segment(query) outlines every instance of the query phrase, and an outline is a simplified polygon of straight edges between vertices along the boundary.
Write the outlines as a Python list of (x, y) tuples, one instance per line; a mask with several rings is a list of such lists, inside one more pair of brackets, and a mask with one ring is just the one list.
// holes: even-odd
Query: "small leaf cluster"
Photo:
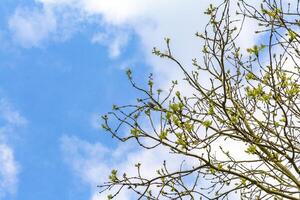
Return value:
[(111, 171), (111, 175), (109, 175), (109, 180), (114, 183), (118, 181), (117, 172), (118, 171), (114, 169)]
[(246, 49), (248, 53), (253, 54), (257, 57), (258, 57), (260, 52), (266, 47), (265, 45), (261, 45), (257, 46), (259, 45), (255, 45), (251, 48), (248, 48)]

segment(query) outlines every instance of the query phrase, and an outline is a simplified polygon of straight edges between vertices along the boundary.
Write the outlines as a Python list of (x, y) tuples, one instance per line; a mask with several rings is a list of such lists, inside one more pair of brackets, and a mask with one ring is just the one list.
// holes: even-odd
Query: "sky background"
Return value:
[[(0, 7), (0, 151), (0, 200), (72, 200), (105, 199), (97, 193), (97, 185), (106, 180), (112, 168), (122, 168), (130, 171), (135, 162), (146, 162), (150, 167), (149, 171), (160, 165), (165, 155), (157, 150), (150, 152), (135, 148), (133, 144), (121, 145), (110, 138), (100, 127), (100, 116), (111, 109), (112, 104), (125, 104), (133, 101), (139, 94), (131, 88), (124, 71), (129, 67), (133, 70), (135, 79), (143, 85), (151, 71), (159, 87), (167, 88), (171, 80), (180, 78), (177, 68), (168, 62), (157, 58), (150, 54), (153, 46), (163, 47), (164, 37), (171, 37), (175, 55), (185, 63), (189, 64), (191, 59), (198, 56), (202, 48), (201, 43), (194, 35), (197, 31), (202, 32), (207, 20), (203, 13), (207, 6), (215, 1), (177, 0), (169, 1), (129, 0), (2, 0)], [(251, 46), (256, 40), (248, 35), (246, 41), (239, 43), (244, 48)], [(253, 28), (250, 21), (242, 34), (247, 35)], [(125, 192), (118, 198), (124, 200), (134, 198)], [(157, 158), (157, 153), (162, 156)]]

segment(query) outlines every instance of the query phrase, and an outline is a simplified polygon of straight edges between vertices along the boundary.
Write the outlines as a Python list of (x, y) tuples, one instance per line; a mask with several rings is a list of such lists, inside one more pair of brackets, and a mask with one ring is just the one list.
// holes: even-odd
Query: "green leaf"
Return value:
[(183, 104), (181, 103), (172, 103), (174, 104), (170, 104), (170, 106), (169, 106), (172, 111), (175, 112), (181, 111), (183, 107)]
[(211, 104), (209, 107), (208, 113), (206, 114), (210, 115), (214, 114), (214, 108)]
[(210, 173), (214, 175), (216, 174), (216, 170), (215, 169), (211, 167), (210, 169)]
[(288, 30), (289, 41), (291, 42), (292, 41), (296, 39), (297, 35), (294, 31), (290, 30)]
[(242, 185), (246, 186), (246, 179), (245, 178), (241, 178), (241, 181)]
[(191, 132), (192, 131), (194, 127), (193, 124), (191, 124), (187, 122), (186, 123), (185, 121), (184, 126), (187, 131), (187, 132)]
[(134, 137), (138, 137), (141, 133), (142, 132), (138, 129), (136, 128), (132, 128), (134, 129), (131, 129), (131, 133)]
[(210, 4), (206, 11), (205, 10), (204, 14), (209, 15), (213, 15), (214, 13), (217, 9), (216, 7), (215, 7), (211, 4)]
[(175, 103), (170, 105), (170, 109), (171, 109), (175, 112), (176, 112), (180, 109), (179, 108), (178, 104)]
[(208, 128), (212, 125), (212, 121), (208, 120), (204, 121), (203, 120), (202, 125), (207, 128)]
[(255, 80), (255, 75), (254, 74), (250, 72), (250, 74), (249, 72), (246, 76), (246, 80)]
[(153, 82), (154, 81), (150, 80), (149, 79), (148, 84), (151, 88), (153, 86)]
[(260, 51), (264, 49), (266, 46), (265, 45), (261, 45), (259, 46), (255, 45), (251, 48), (246, 49), (248, 53), (253, 54), (258, 57)]
[(111, 172), (111, 175), (109, 176), (109, 180), (114, 183), (118, 181), (117, 174), (117, 170), (113, 169)]
[(250, 145), (245, 152), (251, 154), (255, 154), (256, 152), (256, 146), (254, 145)]
[(167, 131), (162, 131), (159, 136), (160, 140), (162, 140), (166, 139), (168, 134)]
[(222, 170), (223, 166), (221, 163), (218, 163), (218, 167), (217, 165), (218, 170)]

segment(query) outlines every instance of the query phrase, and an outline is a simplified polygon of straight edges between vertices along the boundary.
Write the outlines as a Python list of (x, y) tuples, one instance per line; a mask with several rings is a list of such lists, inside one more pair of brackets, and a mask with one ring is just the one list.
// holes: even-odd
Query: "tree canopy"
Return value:
[[(178, 166), (177, 170), (170, 171), (168, 162), (163, 162), (156, 175), (150, 178), (142, 176), (143, 163), (135, 163), (136, 175), (119, 174), (119, 169), (113, 169), (107, 182), (100, 185), (101, 191), (115, 191), (108, 195), (108, 199), (117, 199), (120, 190), (130, 190), (136, 194), (138, 199), (229, 199), (233, 192), (239, 199), (289, 199), (300, 200), (300, 192), (300, 65), (299, 37), (300, 20), (299, 1), (263, 0), (257, 8), (247, 0), (225, 0), (219, 5), (210, 5), (205, 12), (210, 18), (203, 33), (196, 33), (196, 37), (203, 41), (202, 60), (192, 59), (193, 68), (187, 67), (172, 55), (171, 39), (165, 38), (166, 50), (153, 49), (153, 54), (162, 58), (171, 60), (182, 72), (190, 93), (186, 95), (183, 91), (176, 90), (179, 81), (175, 80), (167, 91), (156, 88), (155, 80), (151, 74), (146, 88), (140, 87), (134, 80), (134, 73), (128, 70), (127, 75), (133, 87), (142, 93), (135, 104), (120, 106), (114, 105), (113, 110), (103, 117), (103, 128), (115, 138), (123, 142), (134, 140), (142, 147), (148, 149), (163, 147), (171, 153), (182, 156), (186, 160), (194, 160), (193, 165)], [(248, 19), (257, 22), (256, 33), (262, 42), (243, 50), (236, 42)], [(130, 133), (123, 135), (124, 127), (129, 127)], [(233, 146), (241, 151), (238, 155), (232, 151)]]

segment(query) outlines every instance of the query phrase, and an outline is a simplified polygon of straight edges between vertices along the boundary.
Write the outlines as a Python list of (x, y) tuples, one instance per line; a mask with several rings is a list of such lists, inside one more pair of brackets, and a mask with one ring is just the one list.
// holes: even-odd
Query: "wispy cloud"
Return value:
[[(91, 200), (98, 200), (105, 199), (107, 195), (114, 191), (109, 191), (99, 194), (100, 189), (95, 186), (103, 183), (108, 180), (108, 176), (112, 169), (118, 169), (120, 175), (126, 172), (129, 176), (137, 174), (135, 164), (142, 163), (141, 172), (143, 177), (149, 178), (154, 176), (157, 170), (161, 168), (164, 160), (167, 160), (167, 163), (173, 163), (168, 166), (170, 171), (177, 170), (183, 160), (183, 158), (177, 155), (171, 154), (166, 149), (158, 148), (151, 150), (147, 150), (139, 148), (134, 144), (123, 144), (114, 149), (108, 148), (99, 143), (91, 143), (73, 136), (68, 136), (66, 135), (61, 138), (61, 147), (64, 159), (72, 170), (75, 176), (80, 177), (82, 181), (90, 186), (91, 190)], [(118, 195), (118, 199), (127, 200), (134, 198), (134, 194), (125, 190)]]
[(57, 24), (56, 19), (51, 9), (48, 9), (44, 7), (42, 9), (32, 8), (28, 8), (20, 7), (15, 10), (14, 14), (10, 18), (8, 24), (14, 38), (14, 42), (19, 44), (24, 47), (36, 47), (41, 45), (43, 41), (49, 37), (52, 34), (56, 32)]
[(111, 154), (111, 151), (99, 143), (92, 144), (78, 138), (74, 136), (68, 136), (64, 135), (60, 140), (61, 144), (61, 148), (65, 162), (67, 163), (77, 177), (79, 177), (84, 183), (89, 185), (91, 189), (91, 199), (95, 199), (97, 195), (95, 195), (97, 192), (97, 186), (100, 182), (104, 181), (110, 170), (108, 162), (110, 162), (106, 158), (107, 155)]
[(20, 167), (16, 161), (14, 155), (13, 147), (7, 143), (11, 133), (12, 135), (18, 127), (22, 127), (27, 124), (27, 120), (15, 109), (13, 107), (9, 101), (5, 98), (0, 98), (0, 119), (2, 126), (0, 126), (0, 199), (4, 199), (7, 195), (15, 193), (17, 189), (18, 179), (18, 175)]
[(111, 58), (115, 58), (119, 56), (121, 54), (122, 48), (126, 45), (129, 38), (129, 34), (125, 31), (119, 31), (121, 30), (116, 31), (110, 30), (109, 31), (97, 33), (92, 36), (91, 42), (100, 44), (108, 48), (109, 55)]
[(18, 177), (17, 177), (19, 170), (19, 166), (15, 160), (13, 151), (11, 147), (4, 143), (0, 143), (0, 199), (5, 199), (6, 194), (14, 194), (16, 191), (18, 181)]
[(25, 125), (27, 124), (27, 120), (16, 110), (14, 109), (7, 99), (3, 98), (0, 98), (0, 118), (4, 118), (3, 119), (6, 123), (10, 125), (14, 125), (18, 126)]
[[(34, 9), (22, 8), (18, 8), (11, 17), (9, 22), (11, 31), (14, 33), (14, 39), (24, 46), (38, 46), (53, 37), (65, 37), (65, 33), (74, 31), (81, 30), (75, 27), (79, 24), (88, 24), (94, 26), (95, 33), (91, 35), (91, 42), (98, 43), (107, 47), (110, 58), (117, 58), (121, 53), (132, 35), (137, 36), (140, 42), (140, 47), (143, 58), (153, 69), (154, 73), (160, 76), (159, 82), (164, 86), (169, 80), (176, 79), (181, 76), (177, 69), (167, 62), (163, 62), (159, 59), (150, 54), (153, 46), (164, 48), (163, 37), (170, 37), (172, 40), (172, 47), (174, 54), (185, 64), (189, 65), (192, 58), (198, 57), (201, 50), (202, 42), (194, 36), (195, 32), (202, 31), (208, 19), (203, 13), (210, 3), (218, 3), (218, 0), (210, 1), (188, 1), (174, 0), (171, 5), (167, 0), (155, 2), (148, 0), (142, 0), (138, 1), (134, 0), (36, 0), (38, 8)], [(244, 25), (244, 31), (241, 32), (239, 45), (244, 49), (254, 45), (256, 38), (249, 33), (252, 33), (256, 24), (248, 20)], [(73, 16), (66, 18), (63, 16)]]

